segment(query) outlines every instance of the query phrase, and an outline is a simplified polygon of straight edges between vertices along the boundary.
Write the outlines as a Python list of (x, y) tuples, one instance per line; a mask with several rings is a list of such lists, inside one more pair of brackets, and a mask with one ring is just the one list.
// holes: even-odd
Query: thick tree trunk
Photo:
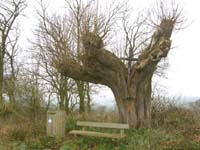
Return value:
[(140, 75), (139, 78), (135, 78), (135, 81), (140, 81), (135, 84), (131, 84), (127, 87), (119, 86), (115, 86), (112, 90), (114, 94), (119, 113), (120, 122), (123, 123), (127, 123), (132, 127), (150, 127), (151, 115), (151, 108), (150, 110), (151, 104), (151, 77), (153, 76), (148, 76), (144, 78), (142, 78), (142, 80)]
[(119, 114), (119, 118), (121, 123), (127, 123), (132, 127), (137, 127), (137, 114), (136, 105), (135, 101), (130, 99), (126, 99), (123, 97), (119, 96), (115, 96), (117, 104)]
[(151, 85), (151, 77), (150, 79), (146, 79), (145, 81), (145, 79), (138, 85), (137, 89), (138, 89), (136, 94), (137, 98), (136, 97), (137, 101), (137, 115), (138, 121), (137, 119), (138, 124), (136, 125), (139, 127), (150, 127), (151, 117), (151, 88), (152, 90)]

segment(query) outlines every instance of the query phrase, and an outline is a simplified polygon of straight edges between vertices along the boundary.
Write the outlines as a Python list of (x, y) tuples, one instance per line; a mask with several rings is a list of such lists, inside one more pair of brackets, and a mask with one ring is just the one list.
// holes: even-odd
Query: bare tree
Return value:
[[(42, 59), (46, 61), (47, 66), (51, 67), (51, 70), (54, 70), (54, 76), (56, 73), (55, 68), (52, 68), (52, 60), (49, 58), (55, 57), (56, 59), (58, 53), (63, 53), (63, 56), (70, 55), (69, 57), (74, 57), (80, 64), (81, 62), (80, 56), (83, 52), (83, 47), (81, 41), (81, 34), (83, 31), (90, 30), (91, 23), (95, 21), (90, 19), (93, 17), (88, 15), (90, 14), (87, 12), (93, 8), (91, 8), (93, 1), (91, 1), (86, 4), (84, 4), (82, 0), (78, 1), (73, 1), (67, 0), (67, 5), (69, 8), (69, 14), (63, 17), (58, 15), (54, 15), (50, 17), (48, 16), (47, 9), (41, 1), (42, 11), (38, 12), (38, 14), (40, 17), (40, 25), (37, 31), (38, 42), (34, 42), (43, 54)], [(88, 100), (87, 107), (90, 103), (90, 95), (89, 97), (90, 92), (88, 90), (90, 91), (89, 84), (79, 80), (75, 80), (77, 90), (76, 94), (78, 94), (79, 102), (79, 110), (81, 113), (85, 111), (86, 104), (85, 103), (86, 97)], [(59, 83), (64, 82), (64, 76), (59, 73), (62, 78)], [(65, 84), (66, 88), (62, 91), (70, 90), (67, 86), (71, 85)], [(107, 25), (102, 33), (109, 32), (107, 31)], [(84, 26), (82, 25), (84, 21)]]
[[(70, 29), (63, 24), (66, 22), (66, 17), (61, 18), (63, 17), (56, 15), (52, 16), (51, 18), (47, 17), (46, 6), (41, 2), (41, 8), (42, 6), (41, 12), (37, 12), (40, 17), (39, 20), (39, 29), (35, 31), (36, 38), (37, 38), (35, 42), (33, 42), (34, 48), (40, 50), (36, 52), (36, 60), (40, 61), (40, 66), (41, 70), (39, 75), (42, 80), (52, 87), (52, 89), (51, 93), (55, 93), (57, 95), (59, 106), (60, 109), (65, 110), (69, 113), (70, 102), (72, 102), (71, 97), (73, 99), (72, 94), (76, 93), (74, 91), (75, 85), (75, 81), (65, 76), (60, 73), (54, 68), (52, 67), (51, 62), (49, 59), (49, 55), (52, 55), (45, 49), (53, 49), (57, 51), (62, 52), (63, 49), (68, 49), (68, 46), (72, 44), (70, 39), (71, 33), (67, 31)], [(65, 52), (64, 51), (63, 56)]]
[(41, 83), (39, 74), (40, 68), (38, 67), (40, 67), (38, 62), (33, 63), (35, 64), (31, 63), (31, 70), (26, 68), (27, 66), (24, 65), (22, 69), (21, 67), (20, 73), (17, 78), (15, 95), (16, 103), (16, 112), (23, 116), (26, 116), (31, 119), (32, 122), (33, 120), (33, 123), (37, 124), (40, 119), (41, 119), (43, 110), (44, 110), (44, 105), (43, 105), (45, 102), (44, 91), (42, 87), (43, 86)]
[[(70, 0), (66, 0), (68, 6), (70, 11), (69, 10), (70, 16), (67, 17), (69, 17), (70, 23), (73, 29), (73, 34), (72, 34), (75, 46), (74, 48), (75, 52), (75, 55), (77, 55), (77, 60), (80, 61), (80, 56), (83, 50), (81, 43), (81, 36), (82, 26), (81, 26), (83, 19), (85, 13), (90, 6), (90, 3), (91, 5), (92, 1), (85, 5), (84, 4), (82, 0), (76, 0), (74, 1)], [(86, 89), (86, 84), (88, 83), (78, 80), (76, 80), (77, 92), (79, 99), (79, 112), (81, 113), (85, 112), (85, 99), (87, 90), (89, 90), (89, 88)]]
[[(3, 89), (4, 73), (4, 61), (6, 54), (8, 57), (10, 62), (11, 68), (12, 80), (15, 80), (14, 73), (14, 54), (16, 49), (16, 43), (18, 40), (18, 35), (15, 36), (12, 32), (15, 28), (15, 23), (17, 19), (22, 12), (25, 8), (26, 7), (25, 0), (2, 0), (0, 3), (0, 107), (2, 107), (3, 103), (3, 96), (2, 98), (3, 93)], [(11, 48), (11, 51), (9, 51), (9, 48)], [(12, 94), (14, 98), (13, 91), (12, 93)]]
[[(16, 27), (15, 35), (14, 39), (8, 39), (9, 43), (8, 42), (7, 47), (4, 64), (4, 86), (3, 88), (5, 93), (8, 95), (9, 99), (10, 108), (11, 110), (14, 109), (16, 102), (15, 98), (16, 88), (17, 76), (19, 72), (19, 68), (18, 64), (16, 60), (17, 54), (19, 50), (18, 43), (19, 36), (19, 32), (17, 28)], [(14, 33), (13, 34), (14, 36)]]

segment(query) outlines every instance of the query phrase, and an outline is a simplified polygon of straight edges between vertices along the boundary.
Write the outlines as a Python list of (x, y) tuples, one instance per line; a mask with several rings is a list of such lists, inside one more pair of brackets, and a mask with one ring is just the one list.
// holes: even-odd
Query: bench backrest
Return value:
[(108, 123), (96, 122), (80, 121), (77, 121), (77, 126), (83, 126), (92, 127), (107, 128), (123, 129), (129, 129), (129, 125), (127, 124), (112, 123)]

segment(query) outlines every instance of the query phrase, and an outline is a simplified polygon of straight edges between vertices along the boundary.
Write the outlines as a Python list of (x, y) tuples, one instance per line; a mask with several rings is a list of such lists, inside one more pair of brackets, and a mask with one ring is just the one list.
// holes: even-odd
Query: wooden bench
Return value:
[[(68, 133), (70, 134), (79, 135), (88, 136), (99, 137), (114, 138), (112, 139), (116, 138), (118, 139), (120, 138), (124, 138), (126, 136), (124, 132), (125, 129), (129, 129), (129, 125), (127, 124), (111, 123), (92, 122), (82, 121), (77, 121), (77, 126), (81, 126), (82, 128), (82, 130), (73, 130)], [(85, 127), (103, 128), (118, 129), (120, 129), (120, 133), (106, 133), (91, 131), (87, 131), (86, 132)]]

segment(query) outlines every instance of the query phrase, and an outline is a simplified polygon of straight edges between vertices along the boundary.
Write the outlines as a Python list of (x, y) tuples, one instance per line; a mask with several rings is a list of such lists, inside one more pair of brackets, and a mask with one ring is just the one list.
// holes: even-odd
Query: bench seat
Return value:
[[(125, 129), (129, 129), (129, 125), (127, 124), (112, 123), (98, 122), (79, 121), (77, 121), (76, 125), (79, 126), (83, 127), (82, 128), (81, 130), (73, 130), (69, 132), (69, 134), (78, 135), (88, 136), (97, 137), (102, 137), (116, 139), (124, 138), (126, 136), (124, 132)], [(85, 129), (85, 127), (102, 128), (116, 129), (120, 130), (120, 133), (107, 133), (103, 132), (87, 131)]]
[(114, 138), (118, 139), (123, 138), (125, 137), (125, 133), (124, 135), (120, 134), (110, 133), (104, 133), (91, 131), (77, 130), (73, 130), (69, 132), (69, 134), (80, 135), (87, 136), (100, 137), (113, 138), (114, 140)]

